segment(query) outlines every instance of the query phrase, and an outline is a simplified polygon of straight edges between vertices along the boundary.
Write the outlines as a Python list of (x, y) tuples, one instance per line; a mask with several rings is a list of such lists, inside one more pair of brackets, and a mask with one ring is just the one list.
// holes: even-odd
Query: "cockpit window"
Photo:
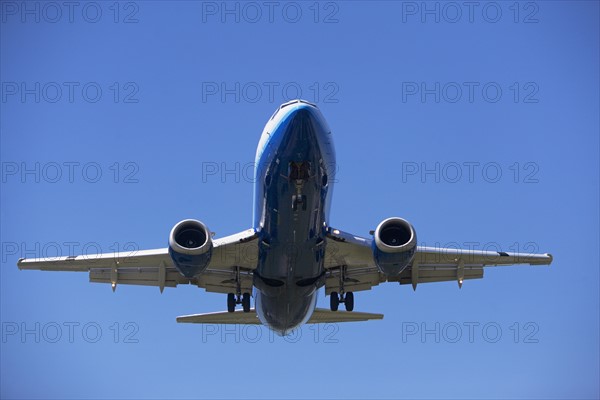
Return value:
[(314, 103), (309, 102), (305, 100), (299, 99), (301, 100), (297, 100), (301, 103), (307, 104), (313, 107), (318, 108), (318, 106)]
[(285, 103), (280, 106), (280, 109), (282, 109), (290, 105), (295, 104), (299, 102), (299, 100), (293, 100), (289, 101)]

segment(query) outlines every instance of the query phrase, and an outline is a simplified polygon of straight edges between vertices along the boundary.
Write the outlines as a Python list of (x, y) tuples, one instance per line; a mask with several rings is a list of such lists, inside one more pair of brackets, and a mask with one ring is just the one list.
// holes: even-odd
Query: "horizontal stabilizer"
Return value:
[[(224, 324), (261, 324), (254, 309), (251, 309), (250, 312), (244, 312), (240, 310), (233, 312), (216, 312), (210, 313), (189, 315), (177, 317), (177, 322), (182, 323)], [(307, 323), (311, 324), (316, 323), (327, 323), (350, 322), (354, 322), (372, 320), (383, 319), (383, 314), (378, 314), (362, 312), (357, 312), (333, 311), (317, 308)]]
[(176, 319), (178, 323), (190, 323), (213, 324), (246, 324), (250, 325), (255, 324), (261, 324), (254, 309), (251, 309), (249, 313), (242, 310), (238, 310), (234, 312), (228, 312), (228, 311), (180, 316)]
[(369, 313), (365, 312), (331, 311), (330, 310), (317, 308), (307, 323), (327, 323), (350, 322), (355, 322), (373, 320), (379, 320), (383, 319), (383, 314)]

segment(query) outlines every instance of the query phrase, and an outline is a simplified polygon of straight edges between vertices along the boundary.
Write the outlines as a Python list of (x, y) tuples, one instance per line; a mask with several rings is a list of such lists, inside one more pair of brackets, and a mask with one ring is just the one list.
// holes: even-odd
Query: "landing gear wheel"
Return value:
[(250, 310), (250, 294), (248, 293), (243, 293), (242, 299), (242, 303), (243, 311), (245, 312), (249, 312)]
[(339, 306), (340, 300), (337, 292), (332, 292), (330, 295), (330, 307), (331, 311), (337, 311)]
[(234, 293), (228, 293), (227, 298), (227, 306), (228, 312), (233, 312), (235, 311), (236, 303), (236, 298)]
[(344, 303), (346, 311), (353, 311), (354, 305), (354, 297), (353, 292), (348, 292), (345, 294), (345, 298)]

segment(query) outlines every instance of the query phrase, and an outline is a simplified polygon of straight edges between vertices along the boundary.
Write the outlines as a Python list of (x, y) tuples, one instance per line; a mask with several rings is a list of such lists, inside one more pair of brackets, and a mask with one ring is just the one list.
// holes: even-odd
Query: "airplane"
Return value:
[[(393, 217), (382, 220), (368, 238), (345, 232), (329, 225), (336, 161), (332, 133), (319, 108), (312, 103), (297, 98), (278, 107), (267, 123), (260, 138), (255, 159), (253, 219), (253, 228), (217, 240), (203, 222), (193, 219), (180, 220), (170, 231), (168, 247), (159, 249), (50, 258), (20, 259), (17, 264), (21, 270), (75, 271), (88, 272), (91, 282), (110, 283), (114, 292), (118, 284), (158, 286), (162, 294), (164, 288), (185, 284), (195, 285), (208, 291), (227, 294), (227, 311), (177, 317), (177, 322), (186, 323), (243, 324), (264, 324), (281, 336), (288, 334), (305, 323), (331, 323), (382, 319), (384, 315), (354, 311), (354, 292), (364, 291), (385, 282), (411, 284), (414, 291), (420, 283), (456, 281), (461, 288), (464, 280), (482, 278), (484, 266), (500, 266), (517, 264), (550, 265), (553, 259), (550, 254), (528, 254), (418, 246), (415, 228), (405, 219)], [(316, 308), (317, 294), (323, 286), (330, 299), (329, 309)], [(344, 304), (345, 311), (338, 311), (339, 304)]]

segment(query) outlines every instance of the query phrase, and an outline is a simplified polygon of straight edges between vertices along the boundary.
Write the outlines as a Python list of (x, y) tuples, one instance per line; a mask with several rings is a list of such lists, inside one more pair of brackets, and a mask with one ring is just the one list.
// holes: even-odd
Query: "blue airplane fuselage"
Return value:
[(327, 231), (335, 170), (335, 153), (330, 129), (317, 107), (300, 99), (282, 105), (269, 120), (261, 136), (256, 155), (253, 226), (259, 235), (259, 249), (258, 266), (254, 273), (255, 307), (260, 321), (279, 333), (284, 334), (308, 321), (315, 309), (318, 289), (323, 286), (325, 278), (324, 259)]

